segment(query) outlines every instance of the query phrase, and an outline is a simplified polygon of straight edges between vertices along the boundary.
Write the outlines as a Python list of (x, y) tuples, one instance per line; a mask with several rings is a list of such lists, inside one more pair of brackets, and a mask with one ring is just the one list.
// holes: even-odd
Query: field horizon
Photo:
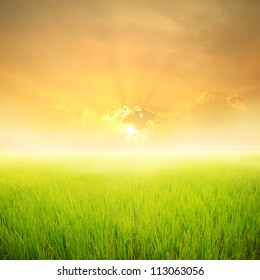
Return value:
[(164, 259), (187, 260), (198, 259), (225, 260), (260, 259), (259, 240), (260, 226), (258, 216), (260, 201), (259, 189), (260, 183), (260, 152), (209, 152), (203, 153), (197, 152), (129, 153), (43, 154), (0, 154), (0, 259), (97, 259), (102, 260), (115, 259), (132, 260), (141, 259), (160, 260)]

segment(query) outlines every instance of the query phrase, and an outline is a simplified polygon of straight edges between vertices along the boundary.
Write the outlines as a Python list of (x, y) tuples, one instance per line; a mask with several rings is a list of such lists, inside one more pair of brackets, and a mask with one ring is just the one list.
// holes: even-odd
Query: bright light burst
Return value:
[(134, 136), (135, 134), (136, 136), (138, 132), (137, 131), (132, 125), (127, 125), (126, 129), (127, 137), (130, 138)]

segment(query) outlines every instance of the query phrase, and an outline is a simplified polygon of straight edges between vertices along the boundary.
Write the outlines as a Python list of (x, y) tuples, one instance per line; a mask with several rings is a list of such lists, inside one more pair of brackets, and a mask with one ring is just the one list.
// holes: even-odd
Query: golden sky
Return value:
[(152, 150), (191, 150), (195, 149), (260, 150), (260, 1), (230, 0), (223, 1), (205, 0), (138, 0), (77, 0), (73, 1), (21, 0), (0, 1), (0, 151), (45, 151), (78, 150), (76, 151), (145, 149)]

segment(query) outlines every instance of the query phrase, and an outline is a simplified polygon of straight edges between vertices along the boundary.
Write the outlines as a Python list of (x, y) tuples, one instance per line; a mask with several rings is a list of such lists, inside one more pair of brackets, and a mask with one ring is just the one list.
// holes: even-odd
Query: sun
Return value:
[(137, 135), (137, 130), (131, 125), (127, 125), (126, 129), (127, 137), (129, 137), (129, 138), (135, 135), (136, 133)]

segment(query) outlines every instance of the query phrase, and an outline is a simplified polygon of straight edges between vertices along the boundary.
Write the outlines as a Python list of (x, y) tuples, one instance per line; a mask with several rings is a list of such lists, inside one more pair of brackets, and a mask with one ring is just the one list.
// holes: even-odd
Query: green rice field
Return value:
[(260, 153), (242, 154), (224, 154), (190, 155), (172, 154), (92, 155), (4, 155), (0, 156), (0, 259), (58, 259), (62, 260), (79, 259), (97, 259), (102, 260), (113, 259), (129, 260), (144, 259), (151, 260), (172, 259), (177, 260), (260, 259), (260, 220), (259, 216), (260, 204)]

